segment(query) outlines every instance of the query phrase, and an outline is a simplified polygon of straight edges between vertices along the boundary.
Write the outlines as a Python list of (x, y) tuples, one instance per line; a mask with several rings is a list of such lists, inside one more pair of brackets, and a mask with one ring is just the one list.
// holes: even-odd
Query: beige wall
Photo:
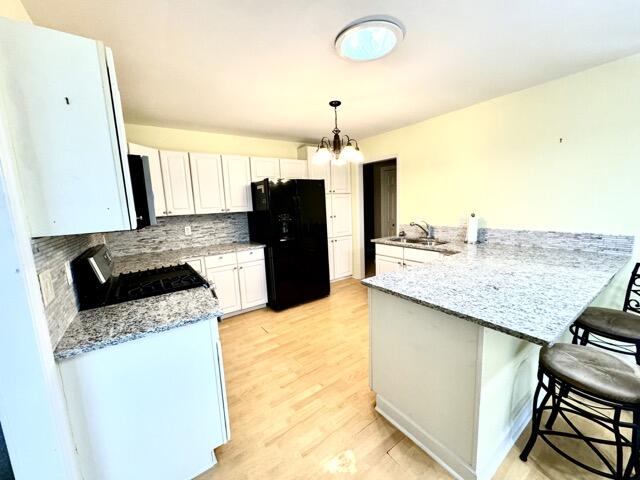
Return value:
[(14, 20), (25, 21), (32, 23), (31, 19), (25, 9), (20, 0), (0, 0), (0, 16), (9, 18)]
[(128, 141), (161, 149), (213, 153), (264, 156), (282, 158), (297, 158), (297, 147), (302, 143), (296, 142), (206, 132), (130, 124), (125, 125)]
[[(414, 219), (424, 219), (436, 225), (458, 225), (471, 212), (478, 212), (482, 227), (632, 234), (640, 234), (640, 217), (637, 210), (640, 186), (640, 54), (569, 76), (363, 140), (360, 145), (368, 161), (398, 157), (398, 224), (407, 223)], [(358, 226), (354, 224), (356, 253), (361, 250)], [(614, 290), (615, 303), (619, 301), (622, 279), (618, 279)], [(359, 186), (356, 180), (354, 201), (358, 209)]]

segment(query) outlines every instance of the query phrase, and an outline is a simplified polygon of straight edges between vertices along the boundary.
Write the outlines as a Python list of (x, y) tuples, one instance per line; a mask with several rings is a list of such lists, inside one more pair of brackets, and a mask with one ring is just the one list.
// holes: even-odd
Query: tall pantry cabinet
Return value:
[(323, 179), (325, 184), (327, 221), (330, 279), (335, 280), (352, 276), (353, 259), (352, 246), (351, 173), (349, 164), (337, 165), (330, 163), (323, 165), (314, 165), (312, 159), (316, 146), (301, 146), (298, 150), (298, 158), (307, 160), (309, 179)]

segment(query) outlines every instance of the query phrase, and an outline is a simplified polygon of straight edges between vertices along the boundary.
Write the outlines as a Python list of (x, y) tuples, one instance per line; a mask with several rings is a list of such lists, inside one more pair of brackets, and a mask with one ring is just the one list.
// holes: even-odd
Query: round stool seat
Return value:
[(635, 405), (640, 405), (640, 371), (637, 367), (624, 362), (616, 357), (593, 348), (569, 344), (560, 343), (550, 347), (543, 347), (540, 353), (540, 365), (557, 378), (570, 385), (601, 399)]
[(607, 308), (595, 307), (588, 307), (576, 321), (576, 324), (586, 326), (595, 331), (619, 337), (624, 337), (630, 340), (640, 340), (640, 316), (630, 313)]

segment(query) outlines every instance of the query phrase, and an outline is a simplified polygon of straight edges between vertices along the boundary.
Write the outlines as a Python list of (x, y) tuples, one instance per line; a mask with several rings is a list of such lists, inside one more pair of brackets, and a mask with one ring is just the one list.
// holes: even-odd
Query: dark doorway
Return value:
[(4, 437), (1, 424), (0, 427), (0, 480), (14, 480), (14, 476), (8, 454)]
[(396, 202), (397, 194), (396, 179), (397, 175), (396, 168), (396, 159), (389, 159), (383, 161), (365, 164), (363, 167), (364, 229), (365, 278), (375, 274), (375, 244), (371, 243), (371, 239), (396, 235), (396, 219), (397, 211)]

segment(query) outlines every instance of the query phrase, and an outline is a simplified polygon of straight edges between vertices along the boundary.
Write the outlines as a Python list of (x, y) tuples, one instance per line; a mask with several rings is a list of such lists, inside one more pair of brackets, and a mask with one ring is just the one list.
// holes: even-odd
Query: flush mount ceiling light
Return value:
[(338, 34), (335, 41), (335, 48), (341, 57), (360, 62), (370, 61), (381, 58), (389, 54), (404, 38), (405, 30), (400, 22), (390, 17), (368, 17), (354, 21)]
[(331, 142), (328, 137), (323, 137), (317, 147), (312, 159), (313, 163), (319, 165), (325, 164), (330, 161), (336, 165), (343, 165), (348, 162), (356, 163), (360, 163), (365, 159), (360, 151), (356, 140), (347, 135), (340, 137), (340, 130), (337, 125), (337, 107), (341, 105), (340, 100), (334, 100), (328, 103), (334, 110), (334, 120), (333, 139)]

